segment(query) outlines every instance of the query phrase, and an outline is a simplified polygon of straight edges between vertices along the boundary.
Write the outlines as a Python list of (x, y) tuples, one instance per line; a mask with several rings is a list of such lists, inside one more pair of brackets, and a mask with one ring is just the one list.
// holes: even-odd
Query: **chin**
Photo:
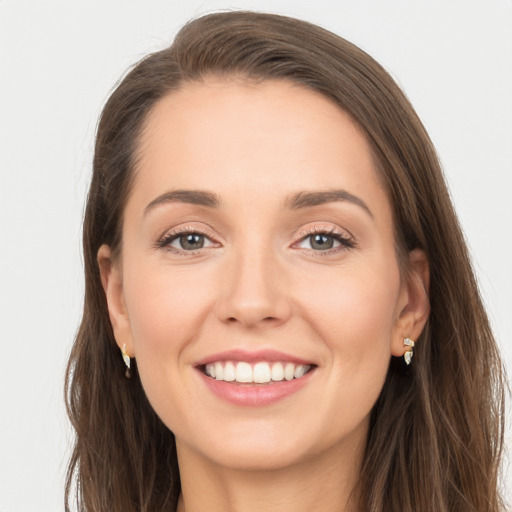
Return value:
[(320, 421), (308, 423), (307, 418), (310, 413), (304, 412), (300, 421), (295, 418), (293, 422), (284, 423), (273, 421), (248, 421), (236, 423), (232, 421), (230, 426), (209, 424), (209, 430), (200, 432), (198, 437), (180, 439), (179, 432), (176, 437), (178, 443), (191, 449), (203, 459), (215, 466), (240, 471), (261, 471), (278, 470), (300, 466), (305, 463), (312, 464), (314, 460), (360, 453), (364, 450), (368, 428), (368, 417), (354, 425), (338, 425), (328, 432), (322, 427), (328, 422)]
[(232, 445), (223, 449), (213, 451), (209, 450), (203, 455), (217, 466), (239, 471), (260, 471), (279, 470), (300, 464), (300, 462), (309, 458), (307, 454), (302, 451), (295, 448), (273, 445), (249, 442)]

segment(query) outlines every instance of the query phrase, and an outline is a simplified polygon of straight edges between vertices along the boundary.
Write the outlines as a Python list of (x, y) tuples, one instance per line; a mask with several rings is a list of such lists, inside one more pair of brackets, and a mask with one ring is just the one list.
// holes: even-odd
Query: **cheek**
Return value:
[[(201, 326), (205, 323), (208, 307), (212, 300), (213, 287), (209, 288), (203, 284), (209, 282), (197, 274), (194, 279), (190, 273), (178, 271), (174, 268), (162, 266), (154, 267), (139, 264), (133, 266), (134, 271), (125, 273), (125, 298), (130, 320), (138, 371), (146, 394), (154, 409), (166, 425), (174, 431), (182, 431), (187, 422), (186, 416), (190, 412), (186, 402), (188, 381), (186, 371), (190, 358), (188, 349), (200, 335)], [(178, 416), (175, 411), (183, 411)]]
[(339, 275), (330, 275), (328, 279), (311, 279), (302, 289), (301, 294), (304, 298), (304, 312), (319, 333), (324, 332), (334, 351), (337, 346), (346, 346), (346, 350), (358, 350), (375, 349), (379, 343), (390, 341), (397, 316), (396, 308), (400, 289), (400, 278), (397, 265), (371, 265), (363, 263), (359, 265), (340, 270)]
[(340, 273), (339, 279), (326, 280), (322, 288), (312, 280), (304, 292), (305, 300), (303, 310), (316, 335), (327, 349), (326, 361), (331, 370), (330, 375), (335, 385), (329, 387), (336, 392), (343, 388), (343, 393), (333, 397), (333, 402), (339, 403), (343, 408), (358, 409), (361, 416), (367, 414), (377, 399), (382, 388), (391, 358), (391, 343), (394, 335), (397, 315), (396, 307), (400, 289), (400, 278), (397, 265), (384, 269), (379, 266), (361, 265), (360, 269), (351, 267), (350, 272)]
[(136, 271), (132, 273), (132, 279), (125, 283), (127, 308), (129, 313), (131, 327), (135, 345), (136, 357), (140, 357), (146, 352), (153, 352), (157, 358), (164, 353), (173, 353), (174, 357), (187, 342), (194, 338), (203, 322), (206, 309), (205, 305), (212, 300), (212, 291), (204, 284), (209, 282), (200, 276), (170, 268), (145, 268), (137, 265)]

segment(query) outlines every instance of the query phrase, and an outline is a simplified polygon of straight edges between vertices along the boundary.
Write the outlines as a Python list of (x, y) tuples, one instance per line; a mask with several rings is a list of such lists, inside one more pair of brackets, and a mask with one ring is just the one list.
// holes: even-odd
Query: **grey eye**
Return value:
[(335, 239), (331, 236), (324, 234), (315, 234), (308, 237), (310, 241), (310, 245), (312, 249), (317, 250), (326, 250), (330, 249), (334, 247)]
[(342, 246), (351, 247), (351, 242), (340, 235), (336, 234), (322, 233), (316, 233), (305, 237), (305, 238), (300, 241), (299, 246), (300, 248), (318, 251), (324, 251)]
[(200, 249), (204, 247), (205, 243), (205, 236), (198, 233), (187, 233), (176, 238), (171, 244), (172, 245), (179, 248), (187, 251)]

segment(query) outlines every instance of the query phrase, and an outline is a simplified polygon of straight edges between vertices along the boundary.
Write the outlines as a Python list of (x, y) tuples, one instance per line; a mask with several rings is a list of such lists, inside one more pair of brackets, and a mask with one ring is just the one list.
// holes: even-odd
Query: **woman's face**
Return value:
[(101, 248), (99, 258), (116, 339), (136, 361), (146, 394), (159, 417), (175, 434), (179, 450), (190, 451), (214, 463), (233, 468), (263, 468), (287, 466), (327, 452), (341, 455), (363, 449), (370, 411), (381, 391), (391, 355), (403, 355), (402, 337), (418, 334), (411, 318), (411, 287), (400, 278), (395, 251), (391, 207), (378, 177), (366, 139), (346, 114), (321, 95), (284, 81), (253, 83), (213, 79), (185, 86), (161, 100), (150, 114), (142, 137), (134, 184), (124, 212), (121, 259), (110, 267), (108, 247)]

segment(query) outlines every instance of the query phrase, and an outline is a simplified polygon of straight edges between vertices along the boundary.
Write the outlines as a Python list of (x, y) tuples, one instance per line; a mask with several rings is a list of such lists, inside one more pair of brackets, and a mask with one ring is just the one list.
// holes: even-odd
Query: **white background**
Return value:
[[(235, 8), (270, 11), (299, 17), (319, 24), (362, 46), (388, 69), (406, 91), (437, 146), (474, 259), (483, 294), (509, 370), (512, 366), (512, 125), (512, 0), (468, 1), (296, 1), (137, 1), (109, 2), (68, 0), (59, 2), (0, 0), (0, 445), (0, 512), (63, 511), (63, 481), (71, 434), (63, 408), (63, 369), (79, 321), (83, 289), (80, 248), (80, 227), (87, 184), (90, 174), (94, 131), (99, 112), (113, 85), (129, 66), (144, 55), (167, 45), (179, 27), (190, 18), (216, 9)], [(510, 497), (511, 477), (506, 485)]]

